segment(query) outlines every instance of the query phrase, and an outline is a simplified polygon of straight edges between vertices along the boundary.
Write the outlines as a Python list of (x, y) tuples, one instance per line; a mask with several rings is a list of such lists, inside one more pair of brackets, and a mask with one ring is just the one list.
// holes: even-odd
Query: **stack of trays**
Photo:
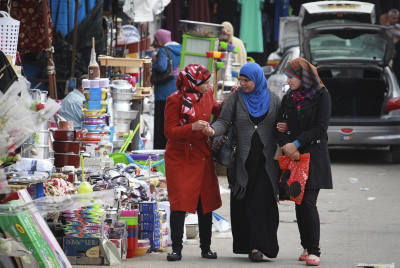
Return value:
[(134, 253), (138, 246), (138, 211), (136, 210), (126, 210), (128, 211), (123, 211), (121, 214), (120, 220), (122, 221), (126, 221), (128, 229), (127, 228), (128, 233), (127, 242), (127, 258), (132, 258), (134, 257)]
[(131, 101), (134, 95), (136, 95), (135, 90), (129, 82), (125, 80), (113, 80), (110, 86), (111, 94), (113, 101), (113, 106), (111, 112), (112, 124), (114, 127), (114, 135), (113, 140), (114, 152), (118, 152), (123, 145), (125, 140), (122, 136), (129, 134), (130, 129), (131, 121), (135, 119), (137, 115), (138, 111), (134, 110), (131, 110)]

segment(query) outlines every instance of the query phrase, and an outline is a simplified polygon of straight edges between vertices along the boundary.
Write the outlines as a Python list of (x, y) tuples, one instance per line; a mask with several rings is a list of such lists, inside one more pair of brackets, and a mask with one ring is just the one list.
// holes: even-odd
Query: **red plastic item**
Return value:
[(208, 58), (219, 59), (221, 59), (225, 57), (226, 53), (227, 52), (211, 51), (207, 51), (206, 54)]
[(12, 193), (7, 197), (4, 199), (0, 201), (4, 204), (11, 201), (18, 200), (19, 200), (19, 196), (17, 192), (14, 192)]
[(386, 111), (391, 111), (400, 109), (400, 97), (395, 97), (397, 98), (392, 98), (387, 101), (386, 107)]
[(135, 250), (133, 249), (127, 249), (127, 253), (126, 258), (133, 258), (134, 256), (134, 254)]
[(290, 201), (293, 201), (298, 204), (301, 204), (304, 194), (305, 185), (308, 178), (309, 171), (310, 153), (300, 154), (300, 161), (295, 161), (291, 160), (289, 156), (285, 155), (278, 156), (279, 163), (282, 173), (281, 180), (287, 170), (290, 172), (290, 176), (285, 184), (286, 194), (290, 196)]

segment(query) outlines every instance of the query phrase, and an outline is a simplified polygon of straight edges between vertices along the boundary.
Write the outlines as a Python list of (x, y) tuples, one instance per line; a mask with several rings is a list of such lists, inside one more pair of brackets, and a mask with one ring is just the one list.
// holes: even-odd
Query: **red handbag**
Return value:
[(282, 172), (280, 177), (279, 192), (279, 200), (283, 201), (288, 200), (293, 201), (300, 205), (303, 199), (305, 186), (308, 178), (309, 173), (310, 153), (300, 154), (300, 161), (295, 161), (291, 160), (289, 156), (285, 155), (278, 156), (279, 165)]

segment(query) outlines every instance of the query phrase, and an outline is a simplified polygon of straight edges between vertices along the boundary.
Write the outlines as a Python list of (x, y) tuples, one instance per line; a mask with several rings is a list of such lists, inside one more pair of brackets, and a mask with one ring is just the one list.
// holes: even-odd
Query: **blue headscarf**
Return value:
[(243, 96), (244, 102), (250, 114), (254, 117), (259, 117), (266, 113), (269, 108), (270, 100), (269, 91), (267, 85), (267, 81), (265, 77), (262, 68), (258, 64), (254, 63), (246, 63), (240, 70), (240, 75), (244, 75), (248, 77), (252, 81), (255, 83), (255, 89), (250, 93), (244, 93), (243, 91)]

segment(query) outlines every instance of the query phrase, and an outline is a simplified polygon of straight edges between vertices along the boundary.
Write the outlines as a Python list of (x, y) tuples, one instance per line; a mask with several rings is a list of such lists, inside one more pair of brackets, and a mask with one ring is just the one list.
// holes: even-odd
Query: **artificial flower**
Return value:
[(39, 111), (45, 108), (44, 104), (40, 103), (36, 104), (38, 105), (35, 105), (36, 110)]

